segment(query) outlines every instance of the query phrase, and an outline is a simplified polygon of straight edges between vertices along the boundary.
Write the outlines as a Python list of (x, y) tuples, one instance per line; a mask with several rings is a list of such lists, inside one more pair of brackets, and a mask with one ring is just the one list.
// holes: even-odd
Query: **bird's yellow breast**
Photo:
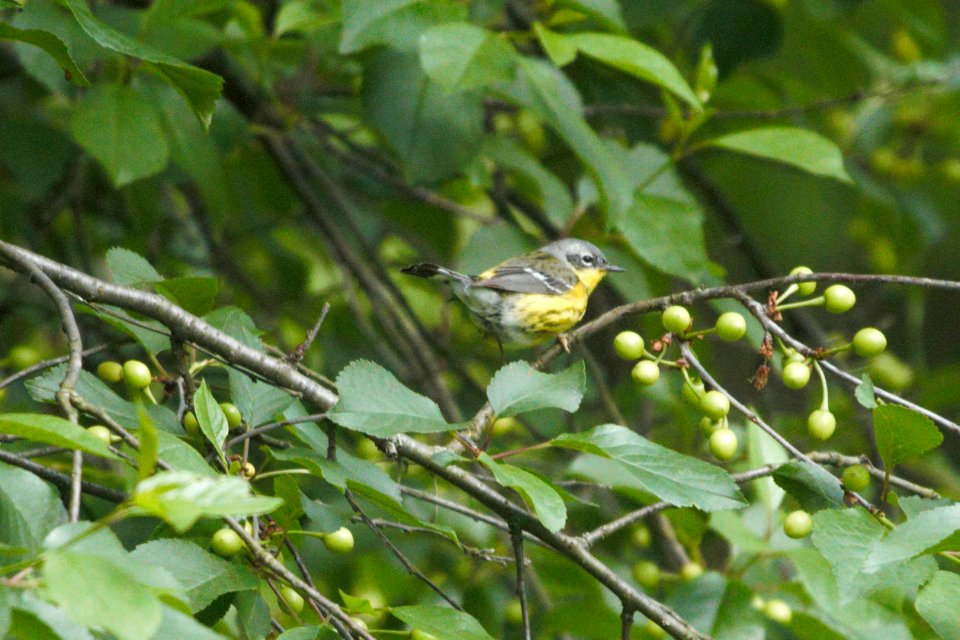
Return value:
[(513, 304), (512, 313), (517, 319), (517, 323), (525, 327), (527, 332), (544, 333), (562, 333), (574, 326), (583, 316), (587, 307), (589, 293), (584, 283), (580, 282), (563, 294), (523, 294), (516, 297)]

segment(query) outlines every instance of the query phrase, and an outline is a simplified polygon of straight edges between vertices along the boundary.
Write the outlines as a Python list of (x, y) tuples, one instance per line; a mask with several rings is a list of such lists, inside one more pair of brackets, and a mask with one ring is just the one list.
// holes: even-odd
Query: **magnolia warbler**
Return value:
[(439, 277), (450, 284), (454, 293), (466, 306), (474, 320), (484, 332), (494, 336), (502, 348), (504, 343), (520, 346), (530, 346), (551, 336), (558, 337), (567, 348), (562, 335), (580, 321), (586, 310), (589, 296), (608, 272), (620, 272), (625, 270), (610, 264), (602, 252), (590, 242), (569, 238), (556, 241), (534, 252), (509, 259), (475, 276), (469, 276), (435, 264), (421, 263), (401, 269), (405, 273), (425, 278)]

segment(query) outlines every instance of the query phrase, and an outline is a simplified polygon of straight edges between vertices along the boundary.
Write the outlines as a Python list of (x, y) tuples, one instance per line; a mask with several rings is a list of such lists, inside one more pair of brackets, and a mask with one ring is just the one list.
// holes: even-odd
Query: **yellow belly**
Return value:
[(536, 294), (520, 294), (514, 299), (512, 308), (503, 318), (505, 324), (515, 325), (529, 333), (562, 333), (574, 326), (584, 316), (589, 295), (582, 283), (578, 283), (567, 293), (560, 295)]

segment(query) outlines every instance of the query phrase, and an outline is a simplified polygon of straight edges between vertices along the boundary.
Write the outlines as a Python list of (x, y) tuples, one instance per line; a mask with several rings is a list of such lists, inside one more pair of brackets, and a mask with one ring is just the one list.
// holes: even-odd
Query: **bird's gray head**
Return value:
[(546, 246), (542, 250), (570, 264), (574, 269), (595, 268), (605, 271), (618, 272), (624, 271), (624, 269), (610, 264), (600, 249), (586, 241), (574, 238), (566, 238), (554, 242)]

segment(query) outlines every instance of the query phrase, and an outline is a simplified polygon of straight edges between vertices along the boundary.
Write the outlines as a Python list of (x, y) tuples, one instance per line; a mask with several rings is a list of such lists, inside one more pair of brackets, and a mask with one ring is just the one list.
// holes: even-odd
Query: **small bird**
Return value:
[(469, 276), (436, 264), (420, 263), (404, 268), (401, 272), (424, 278), (441, 278), (450, 284), (454, 293), (466, 306), (474, 320), (484, 332), (496, 338), (502, 352), (504, 343), (519, 346), (530, 346), (554, 336), (568, 350), (565, 333), (580, 321), (586, 310), (589, 296), (608, 272), (623, 272), (622, 268), (610, 264), (599, 248), (584, 240), (569, 238), (553, 242), (534, 252), (509, 259), (475, 276)]

